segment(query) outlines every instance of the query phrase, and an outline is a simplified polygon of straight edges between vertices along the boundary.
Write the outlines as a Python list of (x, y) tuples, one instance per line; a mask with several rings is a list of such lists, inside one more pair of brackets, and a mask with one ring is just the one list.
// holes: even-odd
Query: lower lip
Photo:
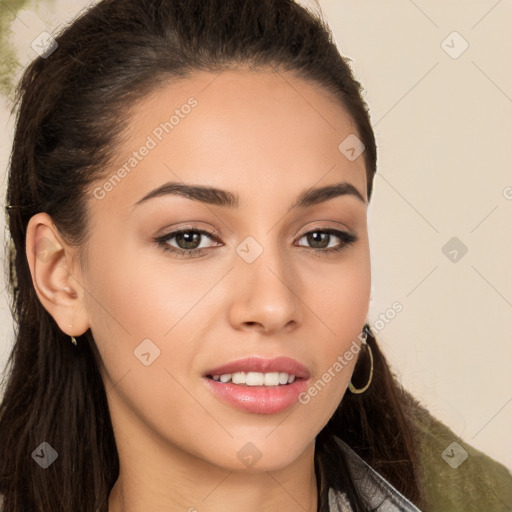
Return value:
[(248, 412), (259, 414), (274, 414), (284, 411), (298, 401), (298, 397), (307, 387), (307, 380), (303, 379), (295, 379), (293, 383), (280, 386), (253, 386), (239, 385), (231, 383), (222, 383), (206, 377), (201, 378), (215, 396), (225, 403)]

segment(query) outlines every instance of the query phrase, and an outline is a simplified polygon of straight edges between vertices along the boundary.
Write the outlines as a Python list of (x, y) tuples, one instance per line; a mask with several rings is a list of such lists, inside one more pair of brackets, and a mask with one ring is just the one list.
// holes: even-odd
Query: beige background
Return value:
[[(512, 444), (509, 438), (512, 425), (512, 278), (512, 80), (510, 27), (512, 20), (511, 1), (371, 0), (320, 0), (321, 10), (332, 28), (342, 54), (351, 57), (353, 69), (365, 88), (378, 145), (378, 168), (369, 215), (373, 291), (369, 319), (388, 358), (404, 384), (439, 418), (464, 440), (512, 469)], [(23, 10), (10, 12), (9, 29), (18, 60), (22, 66), (35, 56), (29, 44), (43, 29), (51, 33), (86, 5), (84, 1), (27, 2)], [(9, 103), (5, 96), (0, 96), (0, 137), (3, 204), (7, 161), (12, 135), (13, 119), (8, 116)], [(0, 361), (2, 365), (12, 345), (13, 327), (4, 291), (0, 302)], [(387, 323), (375, 323), (398, 300), (404, 309)], [(442, 249), (455, 236), (457, 245)], [(314, 7), (315, 1), (300, 1)], [(462, 243), (468, 250), (462, 254)]]

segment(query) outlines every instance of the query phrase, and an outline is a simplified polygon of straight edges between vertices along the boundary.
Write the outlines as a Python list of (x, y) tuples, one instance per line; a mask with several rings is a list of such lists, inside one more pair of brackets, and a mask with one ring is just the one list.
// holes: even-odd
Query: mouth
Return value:
[(236, 361), (211, 369), (203, 374), (203, 381), (214, 396), (224, 403), (247, 412), (259, 414), (275, 414), (283, 411), (296, 403), (300, 394), (306, 389), (310, 378), (310, 372), (305, 366), (292, 359), (285, 357), (280, 357), (272, 359), (265, 359), (257, 357), (252, 357)]
[(286, 357), (278, 357), (270, 359), (254, 356), (243, 359), (240, 359), (206, 371), (203, 376), (219, 382), (226, 383), (230, 382), (237, 385), (256, 386), (280, 386), (290, 384), (299, 379), (308, 379), (310, 375), (309, 370), (304, 365), (293, 359)]

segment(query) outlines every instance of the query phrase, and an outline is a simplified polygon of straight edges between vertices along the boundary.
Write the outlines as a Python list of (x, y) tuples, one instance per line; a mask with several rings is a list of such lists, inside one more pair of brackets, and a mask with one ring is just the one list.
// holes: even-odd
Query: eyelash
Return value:
[[(220, 242), (217, 236), (209, 232), (200, 229), (190, 228), (181, 228), (160, 237), (154, 239), (154, 243), (165, 252), (174, 254), (179, 257), (187, 258), (199, 256), (207, 249), (199, 248), (187, 250), (177, 248), (170, 246), (167, 242), (172, 239), (177, 235), (181, 233), (197, 233), (203, 235), (216, 242)], [(342, 240), (342, 245), (333, 248), (321, 249), (312, 249), (313, 251), (325, 254), (339, 253), (358, 240), (358, 236), (345, 231), (332, 228), (324, 228), (316, 227), (311, 230), (301, 235), (299, 239), (311, 233), (323, 233), (336, 236)]]

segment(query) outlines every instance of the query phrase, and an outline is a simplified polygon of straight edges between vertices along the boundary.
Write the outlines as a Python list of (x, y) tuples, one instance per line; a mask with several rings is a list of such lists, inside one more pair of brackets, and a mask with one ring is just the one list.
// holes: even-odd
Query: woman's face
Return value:
[[(356, 361), (343, 358), (363, 328), (368, 310), (370, 287), (370, 259), (367, 229), (366, 174), (355, 125), (340, 104), (320, 87), (305, 82), (288, 73), (243, 70), (196, 74), (193, 78), (162, 87), (137, 104), (111, 171), (91, 188), (87, 264), (77, 280), (84, 287), (82, 315), (86, 316), (102, 358), (104, 378), (117, 442), (125, 450), (152, 450), (184, 458), (193, 457), (230, 470), (244, 470), (256, 462), (258, 471), (284, 467), (314, 446), (314, 439), (332, 415), (344, 395)], [(263, 382), (263, 386), (224, 383), (211, 377), (214, 369), (245, 358), (268, 359), (288, 357), (304, 367), (307, 372), (290, 384), (276, 386), (275, 376), (260, 373), (301, 373), (292, 366), (239, 366), (215, 372), (225, 374), (256, 370), (252, 383)], [(314, 193), (323, 187), (341, 186), (336, 193)], [(342, 237), (331, 229), (355, 236), (355, 241)]]

